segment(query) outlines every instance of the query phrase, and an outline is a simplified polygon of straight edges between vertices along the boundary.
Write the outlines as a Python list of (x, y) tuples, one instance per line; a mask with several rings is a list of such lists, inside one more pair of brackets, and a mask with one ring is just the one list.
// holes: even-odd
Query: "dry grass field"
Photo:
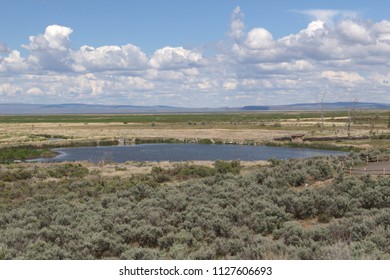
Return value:
[(0, 147), (26, 145), (41, 145), (60, 146), (70, 142), (127, 139), (130, 143), (138, 139), (175, 139), (181, 141), (190, 141), (209, 140), (213, 142), (246, 144), (250, 143), (263, 144), (271, 142), (276, 138), (284, 137), (294, 134), (305, 134), (305, 137), (350, 137), (370, 136), (369, 140), (360, 140), (326, 141), (330, 144), (340, 146), (352, 146), (364, 148), (379, 146), (386, 146), (388, 141), (383, 141), (379, 137), (388, 138), (390, 133), (388, 126), (388, 112), (366, 112), (358, 119), (351, 123), (349, 131), (347, 127), (348, 119), (347, 112), (328, 112), (323, 124), (319, 114), (290, 112), (291, 113), (240, 113), (220, 114), (168, 115), (147, 115), (143, 117), (134, 115), (124, 116), (60, 116), (36, 116), (20, 118), (0, 117)]

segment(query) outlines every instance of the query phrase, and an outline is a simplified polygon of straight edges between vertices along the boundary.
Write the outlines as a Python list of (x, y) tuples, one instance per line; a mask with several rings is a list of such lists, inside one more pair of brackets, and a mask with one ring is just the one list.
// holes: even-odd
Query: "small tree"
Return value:
[(358, 100), (356, 97), (353, 102), (353, 106), (348, 111), (347, 128), (348, 136), (349, 136), (352, 123), (356, 123), (356, 109), (358, 101)]

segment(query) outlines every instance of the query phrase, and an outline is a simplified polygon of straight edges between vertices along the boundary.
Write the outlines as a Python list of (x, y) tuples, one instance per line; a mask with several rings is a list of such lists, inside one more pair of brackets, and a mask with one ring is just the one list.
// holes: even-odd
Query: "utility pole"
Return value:
[(322, 94), (321, 98), (319, 99), (317, 95), (316, 97), (317, 103), (321, 104), (320, 105), (321, 117), (321, 132), (324, 127), (324, 101), (327, 91), (326, 89)]

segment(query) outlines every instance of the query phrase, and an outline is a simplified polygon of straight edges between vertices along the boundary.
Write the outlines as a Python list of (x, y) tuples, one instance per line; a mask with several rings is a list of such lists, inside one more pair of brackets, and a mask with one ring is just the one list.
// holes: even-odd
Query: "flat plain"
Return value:
[[(350, 112), (325, 112), (323, 119), (319, 112), (272, 112), (154, 115), (0, 116), (0, 251), (0, 259), (390, 259), (390, 176), (360, 172), (350, 174), (349, 170), (363, 168), (369, 159), (387, 164), (390, 152), (390, 117), (387, 111), (361, 111), (352, 116)], [(26, 159), (43, 156), (54, 156), (50, 151), (52, 147), (115, 144), (125, 140), (129, 143), (167, 142), (265, 145), (333, 149), (349, 151), (349, 156), (248, 162), (233, 161), (199, 162), (134, 162), (118, 163), (106, 161), (99, 162), (29, 163)], [(292, 135), (304, 135), (304, 141), (291, 142)]]
[[(163, 139), (190, 140), (197, 142), (201, 140), (208, 140), (219, 143), (236, 143), (240, 144), (251, 143), (263, 144), (274, 142), (275, 138), (284, 137), (299, 133), (311, 138), (334, 137), (334, 141), (330, 140), (325, 143), (337, 146), (343, 146), (350, 145), (363, 148), (383, 145), (381, 137), (386, 138), (390, 132), (389, 125), (389, 115), (387, 111), (361, 111), (352, 116), (345, 111), (337, 111), (333, 112), (325, 112), (323, 120), (319, 112), (268, 112), (234, 113), (183, 114), (129, 115), (62, 115), (32, 116), (0, 116), (0, 146), (37, 145), (41, 144), (59, 145), (71, 142), (94, 140), (110, 140), (127, 139), (133, 143), (136, 139), (155, 139), (163, 141)], [(369, 139), (356, 140), (352, 137), (368, 136)], [(352, 140), (344, 139), (339, 142), (337, 138), (350, 136)], [(324, 139), (320, 141), (309, 141), (324, 143)], [(55, 144), (51, 138), (57, 138)]]

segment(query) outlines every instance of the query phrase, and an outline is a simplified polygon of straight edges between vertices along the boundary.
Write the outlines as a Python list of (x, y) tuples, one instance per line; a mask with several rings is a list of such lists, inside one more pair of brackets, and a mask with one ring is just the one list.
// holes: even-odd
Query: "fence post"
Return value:
[(352, 167), (350, 167), (349, 170), (349, 174), (352, 175)]
[(367, 154), (366, 162), (369, 163), (369, 156)]
[(364, 168), (364, 174), (366, 174), (366, 168)]
[(383, 173), (384, 177), (386, 174), (386, 170), (387, 169), (383, 168)]

